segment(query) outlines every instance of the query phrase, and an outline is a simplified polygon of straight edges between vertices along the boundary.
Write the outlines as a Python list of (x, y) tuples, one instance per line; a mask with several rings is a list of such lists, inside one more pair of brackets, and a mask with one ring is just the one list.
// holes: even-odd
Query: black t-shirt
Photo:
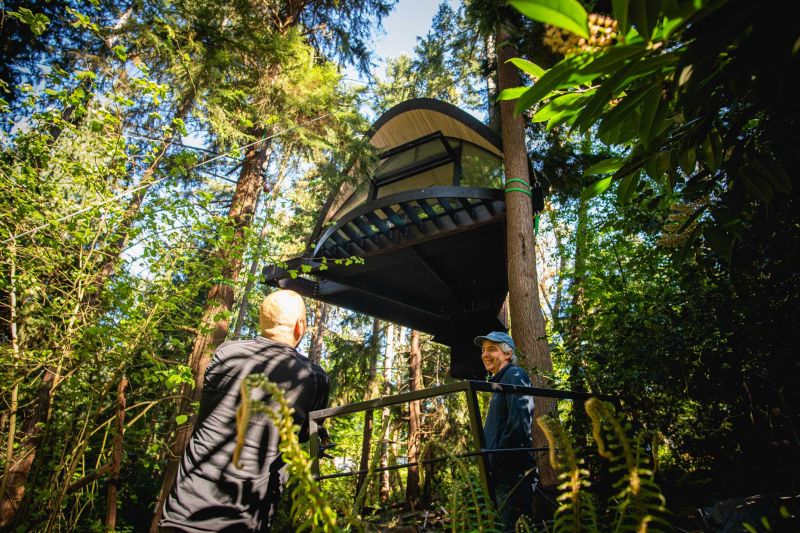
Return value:
[[(278, 433), (273, 423), (264, 415), (252, 412), (240, 460), (241, 469), (231, 464), (236, 441), (236, 410), (240, 403), (240, 384), (250, 374), (262, 374), (281, 387), (294, 411), (295, 423), (300, 426), (300, 441), (308, 440), (308, 412), (328, 407), (329, 381), (323, 369), (290, 347), (261, 337), (252, 340), (223, 343), (216, 351), (206, 371), (199, 412), (193, 433), (182, 458), (175, 485), (164, 505), (161, 527), (177, 528), (189, 532), (232, 532), (267, 531), (285, 476), (282, 472), (283, 463), (278, 450)], [(253, 390), (252, 399), (264, 398), (263, 391)]]

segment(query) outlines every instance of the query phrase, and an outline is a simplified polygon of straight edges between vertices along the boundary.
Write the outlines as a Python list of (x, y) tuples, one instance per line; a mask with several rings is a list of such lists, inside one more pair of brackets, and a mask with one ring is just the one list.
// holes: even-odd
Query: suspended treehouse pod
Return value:
[[(449, 104), (433, 99), (411, 99), (391, 108), (373, 124), (369, 141), (380, 152), (379, 160), (371, 175), (355, 176), (327, 199), (310, 239), (306, 255), (289, 260), (285, 269), (272, 265), (263, 270), (267, 284), (297, 291), (302, 295), (413, 328), (433, 335), (435, 341), (452, 347), (450, 375), (461, 378), (482, 378), (486, 373), (472, 338), (492, 330), (506, 330), (501, 310), (507, 291), (504, 184), (501, 140), (493, 131), (465, 112)], [(542, 190), (532, 174), (534, 210), (542, 209)], [(364, 261), (347, 265), (333, 260), (359, 257)]]

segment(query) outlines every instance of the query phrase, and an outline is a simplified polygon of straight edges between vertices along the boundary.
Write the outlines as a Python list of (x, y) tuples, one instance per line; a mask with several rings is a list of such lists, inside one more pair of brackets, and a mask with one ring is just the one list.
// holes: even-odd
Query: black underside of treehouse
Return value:
[[(304, 256), (289, 260), (284, 268), (269, 266), (263, 270), (267, 284), (297, 291), (302, 295), (432, 334), (435, 341), (451, 347), (450, 375), (460, 378), (481, 379), (486, 375), (474, 337), (495, 330), (506, 330), (499, 317), (507, 291), (505, 216), (502, 169), (502, 142), (497, 135), (474, 117), (450, 104), (430, 99), (413, 99), (402, 103), (387, 111), (374, 123), (367, 137), (380, 154), (380, 162), (366, 175), (354, 175), (330, 196), (320, 215)], [(541, 209), (543, 191), (531, 168), (530, 173), (535, 210)]]
[[(410, 327), (433, 335), (435, 341), (452, 347), (450, 375), (461, 378), (484, 378), (485, 371), (473, 338), (493, 330), (506, 330), (498, 318), (507, 290), (505, 250), (505, 207), (500, 190), (458, 187), (432, 187), (398, 194), (370, 203), (348, 214), (320, 238), (313, 257), (292, 259), (285, 268), (267, 267), (265, 274), (267, 282), (316, 299)], [(363, 264), (348, 264), (336, 261), (355, 256), (363, 258)]]

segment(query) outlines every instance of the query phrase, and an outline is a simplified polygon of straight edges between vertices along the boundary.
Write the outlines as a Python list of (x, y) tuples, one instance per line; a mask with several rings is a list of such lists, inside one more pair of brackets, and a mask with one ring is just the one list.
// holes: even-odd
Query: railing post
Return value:
[(468, 381), (466, 389), (467, 403), (474, 449), (473, 451), (478, 452), (477, 459), (480, 476), (483, 489), (493, 502), (496, 503), (496, 499), (493, 484), (490, 475), (487, 463), (486, 455), (482, 453), (485, 448), (485, 439), (478, 400), (477, 393), (473, 388), (472, 383)]
[(309, 448), (311, 463), (312, 476), (316, 479), (320, 477), (319, 454), (319, 445), (318, 426), (315, 419), (311, 418), (309, 420)]

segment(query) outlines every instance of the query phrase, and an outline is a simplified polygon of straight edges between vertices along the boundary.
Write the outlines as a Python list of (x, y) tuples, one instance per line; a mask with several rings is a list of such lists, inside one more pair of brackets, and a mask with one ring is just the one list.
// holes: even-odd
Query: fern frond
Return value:
[[(577, 458), (570, 438), (558, 420), (551, 417), (539, 417), (537, 423), (547, 438), (550, 452), (549, 456), (551, 464), (558, 473), (558, 478), (561, 482), (558, 489), (562, 492), (557, 498), (559, 505), (555, 513), (554, 533), (564, 532), (575, 533), (599, 533), (597, 509), (591, 494), (586, 490), (590, 485), (588, 478), (588, 471), (581, 467), (582, 460)], [(555, 450), (562, 450), (561, 454), (557, 454)]]
[(611, 474), (619, 473), (621, 477), (614, 482), (613, 486), (620, 491), (614, 497), (617, 503), (613, 508), (616, 512), (613, 530), (618, 533), (654, 531), (665, 531), (669, 529), (666, 521), (661, 518), (666, 512), (666, 501), (660, 488), (654, 479), (654, 472), (649, 466), (650, 460), (644, 449), (643, 437), (640, 433), (631, 439), (632, 427), (616, 415), (614, 408), (609, 404), (594, 398), (586, 401), (585, 408), (592, 422), (592, 432), (600, 455), (612, 461)]
[[(312, 475), (310, 458), (300, 445), (297, 432), (298, 428), (293, 422), (293, 409), (286, 399), (282, 389), (262, 375), (251, 375), (243, 381), (241, 388), (242, 396), (240, 407), (237, 411), (237, 444), (234, 454), (237, 462), (240, 454), (248, 424), (250, 412), (264, 413), (273, 422), (278, 431), (280, 439), (279, 448), (293, 481), (291, 515), (296, 524), (296, 531), (312, 530), (331, 533), (344, 531), (337, 525), (337, 514), (323, 496), (319, 485)], [(251, 399), (250, 392), (253, 387), (261, 388), (270, 396), (271, 404)]]

